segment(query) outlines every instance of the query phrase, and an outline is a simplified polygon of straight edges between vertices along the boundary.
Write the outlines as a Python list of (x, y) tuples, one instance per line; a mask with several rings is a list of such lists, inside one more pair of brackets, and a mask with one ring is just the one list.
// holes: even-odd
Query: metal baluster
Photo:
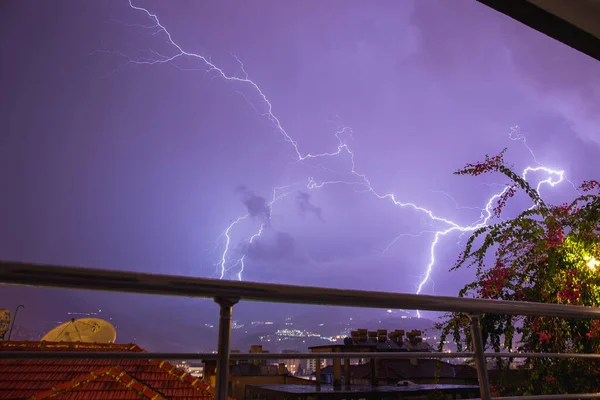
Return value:
[(491, 396), (487, 365), (487, 361), (484, 352), (484, 345), (482, 339), (480, 324), (480, 319), (478, 315), (470, 315), (471, 325), (471, 338), (475, 355), (475, 360), (480, 390), (480, 394), (481, 400), (491, 400)]
[(229, 367), (230, 355), (231, 328), (232, 324), (232, 309), (239, 299), (225, 298), (214, 298), (215, 302), (220, 305), (220, 313), (218, 337), (218, 356), (216, 376), (215, 400), (226, 400), (228, 396)]

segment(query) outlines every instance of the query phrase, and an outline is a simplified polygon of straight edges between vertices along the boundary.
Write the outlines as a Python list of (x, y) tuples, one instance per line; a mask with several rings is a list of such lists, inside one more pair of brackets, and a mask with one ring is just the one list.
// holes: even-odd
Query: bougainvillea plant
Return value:
[[(486, 156), (483, 162), (468, 165), (454, 174), (475, 176), (488, 173), (500, 173), (509, 179), (509, 183), (501, 195), (495, 199), (493, 213), (500, 222), (482, 227), (473, 232), (452, 270), (474, 267), (477, 279), (463, 288), (458, 296), (492, 299), (592, 306), (600, 307), (600, 184), (595, 181), (584, 182), (578, 189), (578, 196), (569, 204), (547, 205), (534, 188), (522, 177), (512, 171), (503, 161), (504, 151), (493, 157)], [(524, 317), (504, 315), (482, 315), (481, 320), (483, 339), (487, 348), (496, 351), (561, 353), (572, 352), (600, 353), (600, 321), (537, 317)], [(525, 361), (526, 381), (501, 385), (500, 395), (587, 393), (600, 391), (600, 361), (577, 359), (532, 358)], [(439, 326), (442, 330), (440, 352), (447, 337), (452, 337), (460, 351), (471, 346), (468, 316), (460, 313), (447, 314)], [(513, 218), (502, 219), (504, 208), (508, 201), (520, 192), (527, 194), (533, 206)], [(499, 361), (498, 368), (505, 369), (508, 363)]]

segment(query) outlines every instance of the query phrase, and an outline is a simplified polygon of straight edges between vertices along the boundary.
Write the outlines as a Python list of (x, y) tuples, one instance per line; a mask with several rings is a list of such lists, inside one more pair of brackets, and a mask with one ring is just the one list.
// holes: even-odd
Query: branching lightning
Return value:
[[(201, 69), (208, 73), (213, 73), (217, 77), (230, 82), (245, 85), (259, 97), (266, 111), (260, 113), (270, 121), (276, 130), (291, 147), (295, 155), (296, 162), (303, 162), (313, 159), (337, 157), (349, 157), (350, 169), (346, 172), (350, 179), (344, 180), (318, 181), (309, 176), (306, 188), (310, 191), (333, 185), (347, 185), (359, 192), (365, 192), (379, 199), (388, 201), (401, 208), (407, 208), (424, 214), (433, 222), (443, 225), (442, 229), (424, 231), (416, 234), (402, 234), (393, 239), (383, 250), (384, 253), (403, 236), (412, 236), (433, 235), (429, 248), (429, 259), (416, 288), (416, 293), (421, 294), (425, 285), (430, 279), (436, 260), (436, 248), (441, 238), (453, 232), (467, 233), (487, 225), (492, 218), (495, 202), (508, 190), (506, 186), (490, 197), (483, 208), (476, 208), (481, 211), (479, 218), (473, 224), (461, 225), (449, 219), (438, 216), (431, 210), (414, 203), (399, 201), (395, 193), (383, 193), (375, 189), (365, 174), (357, 171), (354, 152), (348, 144), (348, 138), (352, 136), (352, 129), (342, 124), (334, 134), (338, 144), (333, 151), (318, 153), (303, 153), (298, 142), (286, 130), (279, 119), (274, 113), (272, 104), (258, 84), (250, 79), (242, 62), (238, 58), (243, 77), (230, 75), (202, 55), (184, 50), (174, 39), (166, 27), (160, 22), (159, 17), (145, 8), (135, 5), (129, 0), (129, 5), (132, 9), (144, 14), (148, 17), (152, 25), (142, 27), (150, 30), (152, 35), (163, 34), (174, 51), (173, 55), (163, 55), (152, 51), (153, 59), (134, 59), (120, 53), (115, 53), (123, 57), (127, 63), (142, 65), (169, 64), (181, 58), (195, 59), (201, 63)], [(241, 251), (238, 245), (234, 252), (231, 233), (241, 222), (250, 219), (250, 214), (245, 214), (234, 220), (226, 228), (220, 237), (223, 241), (223, 251), (217, 265), (218, 269), (217, 275), (224, 280), (230, 270), (237, 268), (234, 276), (241, 281), (247, 256), (251, 245), (260, 238), (269, 226), (269, 221), (261, 221), (258, 230), (243, 242)], [(564, 171), (553, 170), (541, 164), (517, 127), (513, 127), (509, 136), (513, 140), (522, 142), (531, 154), (536, 165), (525, 168), (521, 174), (525, 179), (531, 172), (541, 172), (546, 174), (547, 178), (539, 181), (536, 187), (539, 192), (542, 185), (554, 186), (565, 180)], [(269, 204), (269, 208), (291, 192), (278, 192), (277, 187)], [(238, 91), (254, 109), (258, 111), (254, 104), (242, 93)]]
[[(242, 276), (245, 266), (245, 258), (248, 252), (243, 252), (241, 256), (232, 261), (230, 256), (231, 244), (231, 238), (230, 233), (233, 228), (239, 223), (250, 218), (250, 214), (248, 213), (235, 219), (225, 230), (221, 235), (224, 239), (224, 248), (218, 266), (219, 279), (224, 279), (228, 271), (238, 266), (239, 264), (240, 268), (236, 275), (238, 280), (242, 281)], [(287, 186), (277, 187), (273, 189), (273, 194), (272, 199), (267, 205), (269, 209), (269, 215), (272, 215), (272, 208), (275, 203), (287, 196), (292, 192), (288, 191), (281, 191), (289, 188), (294, 185), (285, 185)], [(269, 221), (263, 221), (260, 226), (257, 232), (248, 239), (248, 246), (252, 245), (254, 241), (261, 237)]]

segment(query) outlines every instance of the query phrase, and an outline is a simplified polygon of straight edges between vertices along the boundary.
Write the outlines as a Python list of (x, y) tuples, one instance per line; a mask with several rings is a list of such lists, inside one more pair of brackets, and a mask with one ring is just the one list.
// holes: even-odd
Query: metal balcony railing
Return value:
[[(485, 353), (480, 330), (479, 315), (485, 313), (589, 319), (600, 319), (600, 308), (564, 305), (406, 294), (243, 282), (165, 275), (7, 262), (0, 262), (0, 283), (14, 285), (150, 294), (214, 299), (220, 307), (217, 354), (187, 353), (105, 353), (83, 352), (20, 352), (4, 351), (0, 353), (0, 358), (19, 359), (67, 358), (72, 359), (112, 359), (217, 360), (215, 400), (227, 399), (229, 360), (272, 359), (289, 359), (291, 354), (230, 354), (231, 320), (233, 306), (240, 301), (256, 301), (370, 308), (463, 312), (471, 315), (471, 331), (473, 339), (473, 352), (453, 353), (305, 353), (292, 355), (296, 359), (345, 359), (360, 358), (383, 359), (434, 358), (475, 358), (481, 399), (491, 400), (486, 358), (548, 357), (600, 359), (599, 354), (501, 353)], [(532, 400), (553, 399), (585, 399), (600, 398), (600, 393), (507, 397), (501, 398), (505, 400), (528, 399)]]

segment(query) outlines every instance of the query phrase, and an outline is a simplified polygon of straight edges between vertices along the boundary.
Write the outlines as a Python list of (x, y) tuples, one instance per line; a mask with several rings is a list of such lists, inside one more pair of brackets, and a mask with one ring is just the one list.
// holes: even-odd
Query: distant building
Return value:
[[(246, 393), (246, 387), (249, 385), (270, 385), (293, 384), (300, 385), (313, 383), (310, 380), (294, 377), (284, 363), (271, 364), (264, 360), (239, 360), (230, 362), (229, 379), (229, 394), (238, 399), (242, 399), (247, 398)], [(216, 380), (215, 376), (216, 372), (216, 360), (204, 360), (204, 374), (203, 379), (206, 384), (214, 386)], [(269, 353), (263, 349), (261, 345), (252, 345), (249, 353), (254, 354), (259, 353)]]
[(284, 364), (284, 367), (288, 370), (291, 375), (296, 375), (300, 372), (301, 368), (301, 364), (300, 359), (294, 358), (293, 359), (293, 354), (296, 354), (300, 352), (293, 350), (283, 350), (282, 353), (286, 354), (290, 354), (290, 358), (283, 359), (279, 360), (278, 364)]
[(309, 376), (315, 373), (316, 371), (316, 359), (305, 359), (301, 361), (300, 367), (301, 371), (301, 375), (305, 376)]
[[(99, 359), (77, 360), (60, 359), (38, 360), (15, 360), (0, 358), (0, 399), (34, 399), (38, 400), (75, 398), (96, 399), (110, 398), (115, 399), (137, 398), (159, 400), (213, 399), (215, 390), (199, 379), (165, 361), (157, 360), (115, 360)], [(61, 342), (28, 342), (6, 341), (0, 343), (0, 353), (4, 351), (33, 351), (114, 352), (142, 352), (145, 351), (135, 344), (108, 344)]]
[[(467, 365), (457, 365), (448, 363), (434, 359), (405, 359), (387, 360), (383, 359), (378, 363), (377, 376), (378, 380), (377, 385), (394, 385), (401, 381), (409, 381), (419, 384), (434, 384), (477, 385), (478, 381), (477, 372), (475, 368)], [(350, 385), (367, 385), (371, 384), (373, 371), (369, 363), (349, 366), (350, 380)], [(321, 370), (321, 381), (325, 384), (333, 384), (334, 375), (333, 366), (329, 366)], [(342, 379), (342, 385), (346, 380)]]
[[(415, 330), (406, 333), (402, 330), (396, 330), (389, 333), (384, 329), (369, 331), (365, 329), (360, 329), (351, 332), (351, 336), (344, 339), (344, 344), (337, 344), (309, 347), (314, 354), (331, 352), (352, 353), (364, 353), (364, 357), (360, 358), (358, 365), (353, 365), (352, 360), (348, 358), (333, 360), (332, 365), (323, 369), (317, 367), (316, 374), (317, 384), (331, 384), (338, 389), (343, 385), (348, 387), (352, 384), (379, 386), (393, 384), (401, 380), (411, 380), (416, 379), (423, 383), (433, 382), (436, 367), (439, 365), (452, 383), (463, 383), (476, 381), (477, 376), (473, 368), (462, 365), (453, 365), (426, 358), (426, 353), (433, 351), (433, 347), (422, 340), (421, 331)], [(425, 353), (423, 359), (375, 359), (369, 357), (369, 353), (382, 353), (404, 352), (420, 352)], [(458, 371), (465, 375), (464, 379), (457, 379)]]
[(201, 363), (191, 363), (184, 361), (182, 363), (177, 365), (177, 367), (187, 372), (191, 375), (196, 378), (202, 378), (203, 376), (204, 365)]
[[(422, 340), (420, 331), (414, 330), (407, 333), (398, 329), (388, 334), (387, 330), (368, 331), (364, 328), (351, 332), (351, 336), (344, 339), (344, 343), (309, 347), (316, 359), (311, 363), (300, 363), (308, 368), (315, 367), (315, 379), (299, 384), (292, 380), (285, 380), (279, 384), (248, 381), (244, 393), (246, 398), (290, 399), (295, 398), (311, 399), (322, 398), (337, 400), (352, 398), (382, 398), (382, 392), (386, 398), (428, 398), (433, 394), (448, 398), (470, 398), (479, 393), (476, 369), (466, 365), (454, 365), (426, 357), (434, 348)], [(372, 357), (373, 353), (397, 353), (400, 352), (415, 352), (422, 353), (422, 359), (376, 359)], [(328, 356), (318, 353), (362, 353), (356, 365), (350, 358), (334, 359), (331, 366), (323, 367), (323, 358)], [(438, 367), (440, 371), (438, 380), (436, 374)]]

